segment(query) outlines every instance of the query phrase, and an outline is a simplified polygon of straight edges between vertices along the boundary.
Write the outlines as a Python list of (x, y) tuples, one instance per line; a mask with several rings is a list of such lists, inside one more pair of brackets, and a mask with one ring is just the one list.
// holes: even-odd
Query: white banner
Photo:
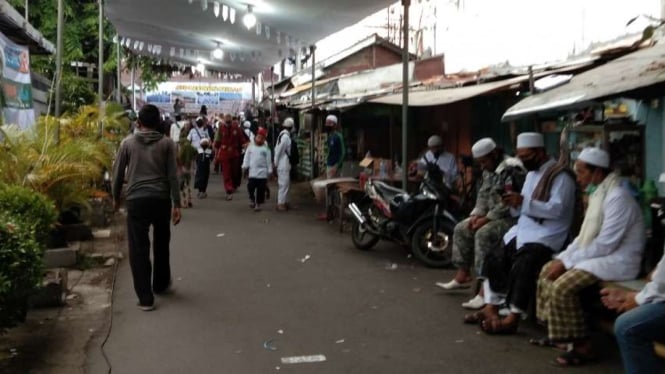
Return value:
[(2, 80), (2, 100), (3, 118), (4, 124), (14, 124), (19, 126), (20, 128), (25, 129), (33, 125), (35, 121), (35, 114), (33, 104), (32, 89), (30, 71), (30, 60), (29, 51), (27, 47), (15, 44), (0, 33), (0, 53), (2, 72), (0, 75)]
[(198, 114), (202, 105), (206, 105), (208, 115), (212, 115), (216, 113), (225, 113), (236, 114), (245, 110), (246, 105), (252, 100), (252, 83), (208, 83), (186, 82), (166, 82), (159, 84), (157, 91), (146, 92), (146, 102), (155, 105), (162, 110), (166, 112), (173, 113), (176, 99), (178, 99), (184, 104), (183, 113), (189, 113)]

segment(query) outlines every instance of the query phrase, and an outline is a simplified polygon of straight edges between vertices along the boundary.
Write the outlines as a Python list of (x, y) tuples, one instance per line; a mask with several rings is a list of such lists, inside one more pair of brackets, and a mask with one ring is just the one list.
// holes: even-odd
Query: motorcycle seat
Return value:
[(383, 182), (379, 181), (375, 181), (374, 184), (378, 193), (387, 201), (392, 201), (396, 196), (401, 195), (407, 194), (405, 191), (398, 188), (393, 187)]

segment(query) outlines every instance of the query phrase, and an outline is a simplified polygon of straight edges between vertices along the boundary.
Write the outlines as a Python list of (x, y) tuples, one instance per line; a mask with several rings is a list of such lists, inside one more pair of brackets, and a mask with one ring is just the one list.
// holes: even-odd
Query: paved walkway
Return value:
[[(114, 297), (112, 330), (105, 349), (114, 373), (269, 373), (273, 372), (318, 373), (562, 373), (548, 363), (558, 352), (529, 346), (526, 339), (539, 333), (525, 326), (517, 336), (505, 337), (484, 336), (476, 327), (460, 324), (464, 312), (458, 305), (468, 297), (467, 291), (449, 295), (432, 287), (435, 281), (449, 279), (453, 271), (427, 269), (411, 259), (397, 246), (385, 243), (368, 252), (354, 250), (348, 234), (339, 234), (333, 227), (315, 220), (316, 210), (312, 205), (285, 214), (274, 211), (274, 197), (263, 212), (255, 213), (248, 208), (244, 190), (231, 202), (224, 201), (218, 176), (213, 175), (208, 200), (196, 200), (193, 209), (185, 210), (182, 223), (173, 230), (172, 263), (175, 294), (157, 299), (157, 311), (146, 313), (137, 309), (127, 260), (120, 266)], [(601, 350), (602, 362), (585, 368), (584, 372), (621, 373), (620, 363), (611, 340), (604, 337), (608, 342)], [(282, 364), (282, 357), (325, 355), (325, 363)], [(102, 356), (94, 353), (89, 360), (89, 373), (107, 372)]]

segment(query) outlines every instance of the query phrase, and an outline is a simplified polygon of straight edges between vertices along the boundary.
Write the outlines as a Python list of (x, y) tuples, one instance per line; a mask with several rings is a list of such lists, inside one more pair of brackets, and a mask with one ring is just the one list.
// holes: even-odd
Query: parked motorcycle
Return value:
[(369, 250), (381, 240), (389, 240), (410, 249), (415, 257), (429, 267), (444, 267), (450, 265), (452, 252), (452, 237), (456, 220), (446, 208), (450, 192), (440, 178), (426, 177), (421, 184), (418, 194), (411, 196), (407, 192), (380, 181), (368, 180), (365, 185), (366, 196), (360, 202), (348, 204), (354, 218), (352, 229), (352, 240), (356, 248), (363, 250)]

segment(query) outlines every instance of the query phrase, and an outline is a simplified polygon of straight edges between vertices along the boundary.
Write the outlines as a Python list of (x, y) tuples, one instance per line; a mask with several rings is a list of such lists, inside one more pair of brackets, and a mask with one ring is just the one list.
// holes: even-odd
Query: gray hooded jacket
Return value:
[(122, 188), (126, 175), (127, 183), (126, 200), (145, 198), (171, 199), (176, 207), (180, 207), (180, 195), (177, 174), (176, 151), (174, 142), (156, 131), (140, 131), (123, 140), (119, 148), (113, 168), (113, 183), (112, 192), (115, 201), (119, 201), (122, 192)]

